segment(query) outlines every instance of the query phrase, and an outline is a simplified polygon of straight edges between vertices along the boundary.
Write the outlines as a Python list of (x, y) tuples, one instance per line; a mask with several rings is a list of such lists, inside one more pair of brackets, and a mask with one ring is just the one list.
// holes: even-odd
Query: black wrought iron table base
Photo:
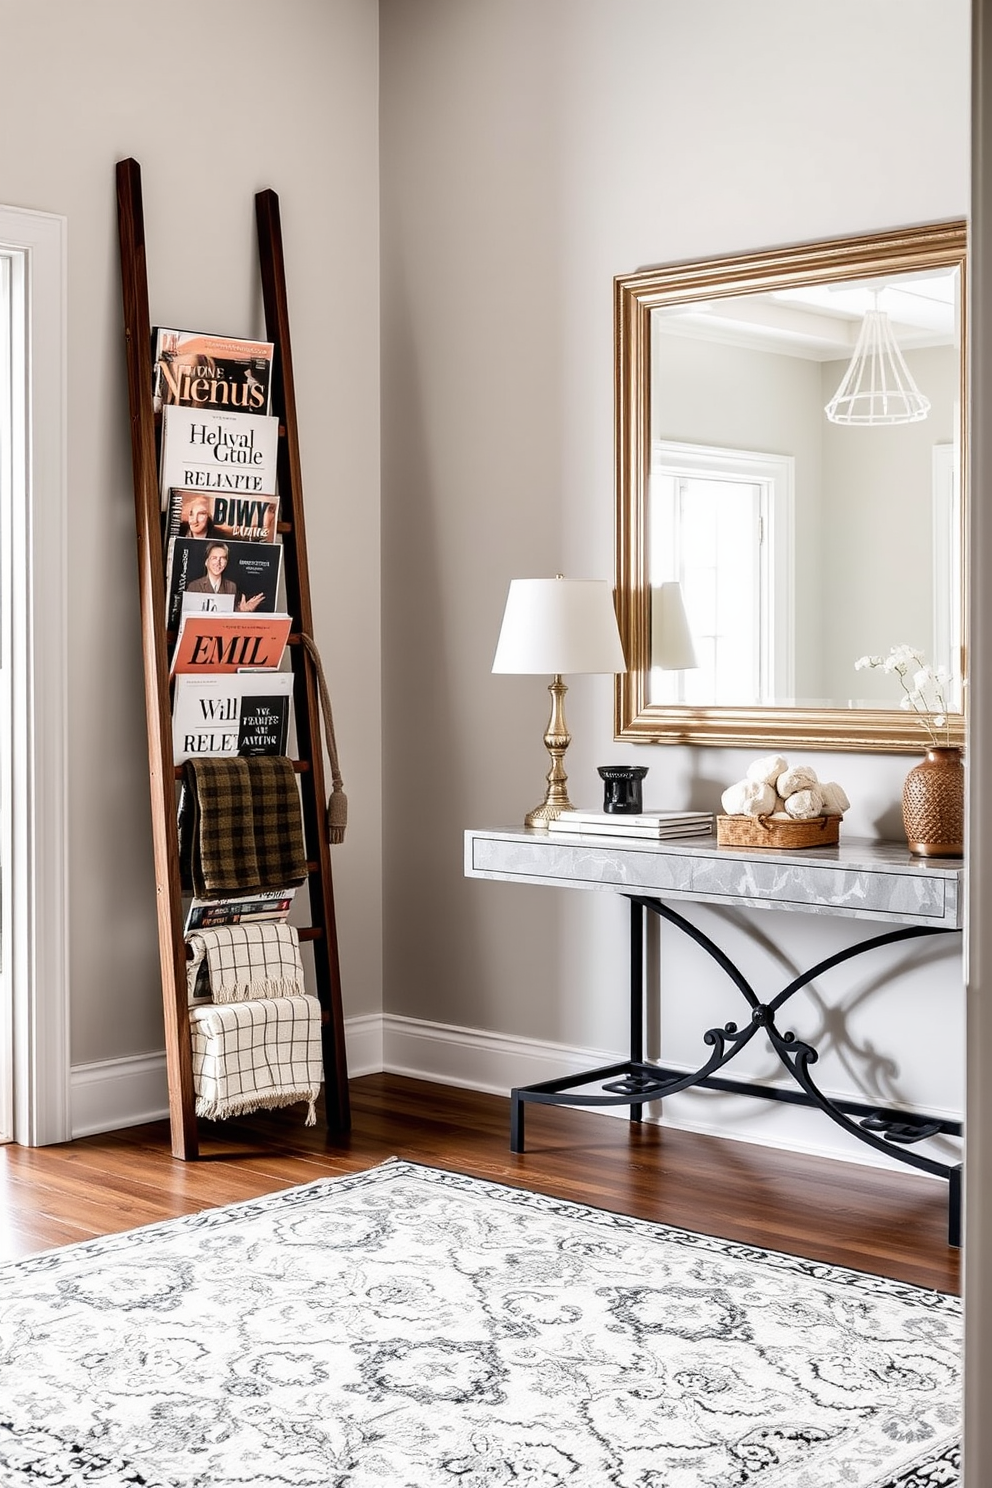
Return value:
[[(526, 1104), (598, 1107), (629, 1104), (631, 1122), (641, 1121), (645, 1104), (695, 1086), (821, 1109), (832, 1120), (858, 1140), (917, 1169), (948, 1180), (948, 1244), (960, 1246), (961, 1204), (961, 1163), (946, 1163), (915, 1149), (915, 1145), (938, 1135), (961, 1136), (962, 1122), (827, 1096), (809, 1074), (818, 1057), (815, 1047), (778, 1028), (775, 1016), (794, 994), (836, 966), (876, 948), (919, 937), (958, 932), (931, 926), (905, 926), (867, 939), (826, 958), (792, 980), (768, 1002), (762, 1002), (745, 977), (714, 941), (663, 901), (643, 896), (628, 896), (631, 907), (630, 971), (630, 1058), (614, 1064), (512, 1090), (510, 1147), (513, 1152), (524, 1152)], [(743, 995), (751, 1013), (743, 1027), (731, 1022), (705, 1031), (702, 1039), (712, 1052), (702, 1065), (689, 1073), (646, 1062), (643, 1057), (644, 1003), (644, 930), (646, 910), (677, 926), (713, 958)], [(725, 1078), (717, 1073), (749, 1043), (760, 1028), (798, 1088), (771, 1086)]]

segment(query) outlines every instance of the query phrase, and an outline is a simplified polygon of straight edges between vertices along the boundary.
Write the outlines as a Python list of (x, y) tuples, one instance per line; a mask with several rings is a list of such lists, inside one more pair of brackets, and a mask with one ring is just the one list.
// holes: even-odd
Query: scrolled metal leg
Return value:
[[(961, 1168), (936, 1161), (910, 1149), (934, 1135), (961, 1136), (961, 1124), (944, 1118), (885, 1109), (846, 1098), (831, 1099), (818, 1086), (809, 1072), (818, 1059), (817, 1050), (790, 1031), (780, 1032), (774, 1018), (788, 1000), (827, 971), (869, 951), (924, 936), (948, 933), (943, 927), (914, 926), (886, 932), (831, 955), (792, 979), (776, 996), (763, 1003), (742, 972), (711, 938), (664, 902), (638, 894), (630, 895), (630, 1059), (574, 1075), (511, 1090), (510, 1150), (522, 1154), (525, 1140), (525, 1101), (583, 1107), (628, 1105), (632, 1124), (642, 1120), (644, 1105), (697, 1085), (715, 1090), (816, 1107), (857, 1140), (903, 1162), (948, 1180), (948, 1233), (951, 1246), (961, 1243)], [(712, 1053), (697, 1070), (686, 1073), (644, 1062), (644, 915), (647, 910), (681, 930), (719, 966), (749, 1006), (750, 1016), (742, 1028), (732, 1022), (705, 1031), (702, 1038)], [(746, 1046), (760, 1028), (765, 1030), (772, 1048), (795, 1085), (725, 1079), (716, 1073)]]
[(771, 1017), (764, 1024), (770, 1040), (781, 1061), (813, 1103), (838, 1125), (862, 1142), (921, 1170), (950, 1180), (953, 1170), (949, 1165), (902, 1148), (896, 1154), (888, 1141), (862, 1122), (857, 1122), (848, 1115), (818, 1087), (809, 1072), (810, 1068), (818, 1059), (817, 1051), (810, 1045), (796, 1038), (791, 1032), (780, 1033)]

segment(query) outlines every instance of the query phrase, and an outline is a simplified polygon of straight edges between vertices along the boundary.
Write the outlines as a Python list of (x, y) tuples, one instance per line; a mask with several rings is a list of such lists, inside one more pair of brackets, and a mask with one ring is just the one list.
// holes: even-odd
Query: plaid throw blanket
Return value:
[(190, 1008), (194, 1086), (197, 1117), (217, 1121), (263, 1109), (308, 1101), (306, 1125), (316, 1125), (315, 1102), (321, 1086), (322, 1070), (319, 1003), (314, 997), (305, 996), (230, 1003), (222, 1006)]
[(300, 798), (292, 762), (284, 756), (254, 756), (246, 758), (252, 803), (255, 850), (264, 889), (298, 885), (306, 880), (307, 870)]
[(204, 999), (223, 1004), (251, 999), (300, 996), (307, 995), (296, 927), (280, 923), (253, 923), (204, 929), (190, 934), (186, 942), (193, 954), (186, 968), (190, 1004), (202, 1003)]
[(189, 874), (189, 881), (197, 897), (217, 897), (248, 891), (259, 886), (259, 867), (255, 852), (251, 783), (245, 758), (207, 757), (186, 761), (180, 807), (180, 867)]
[(180, 868), (182, 886), (202, 899), (297, 885), (305, 881), (307, 873), (300, 801), (291, 760), (281, 756), (255, 757), (203, 757), (186, 761), (179, 812)]

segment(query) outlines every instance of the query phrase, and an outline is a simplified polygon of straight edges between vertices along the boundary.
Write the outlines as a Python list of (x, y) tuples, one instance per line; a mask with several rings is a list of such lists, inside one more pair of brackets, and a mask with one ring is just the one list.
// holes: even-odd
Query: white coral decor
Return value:
[(774, 785), (777, 779), (787, 768), (787, 762), (782, 756), (766, 756), (753, 762), (748, 768), (746, 774), (747, 779), (767, 784)]
[(771, 786), (765, 783), (749, 779), (736, 783), (723, 792), (721, 803), (725, 812), (730, 815), (762, 816), (771, 813), (775, 803), (775, 793)]
[(821, 783), (820, 788), (823, 798), (823, 810), (830, 815), (843, 815), (850, 807), (850, 801), (842, 787), (835, 782)]
[(817, 787), (819, 783), (816, 772), (811, 766), (799, 765), (794, 767), (785, 769), (777, 778), (776, 787), (778, 795), (786, 800), (798, 792)]
[(795, 791), (786, 798), (784, 803), (785, 811), (791, 818), (799, 820), (808, 820), (817, 818), (822, 814), (823, 806), (823, 797), (819, 787), (815, 787)]
[(810, 766), (801, 764), (791, 768), (782, 756), (767, 756), (753, 762), (747, 769), (746, 778), (728, 787), (722, 794), (721, 803), (725, 814), (748, 816), (776, 816), (781, 819), (808, 820), (823, 815), (842, 816), (851, 804), (839, 783), (819, 783), (816, 771)]

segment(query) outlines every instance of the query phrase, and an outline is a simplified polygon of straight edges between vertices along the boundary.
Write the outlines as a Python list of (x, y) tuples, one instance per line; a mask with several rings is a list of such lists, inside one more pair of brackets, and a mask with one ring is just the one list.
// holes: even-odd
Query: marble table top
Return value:
[(562, 836), (521, 828), (469, 828), (465, 834), (465, 876), (636, 894), (658, 898), (836, 915), (893, 923), (927, 925), (948, 930), (962, 928), (964, 909), (964, 865), (961, 859), (913, 858), (904, 844), (843, 837), (839, 845), (789, 850), (718, 847), (714, 835), (659, 840), (576, 834)]

